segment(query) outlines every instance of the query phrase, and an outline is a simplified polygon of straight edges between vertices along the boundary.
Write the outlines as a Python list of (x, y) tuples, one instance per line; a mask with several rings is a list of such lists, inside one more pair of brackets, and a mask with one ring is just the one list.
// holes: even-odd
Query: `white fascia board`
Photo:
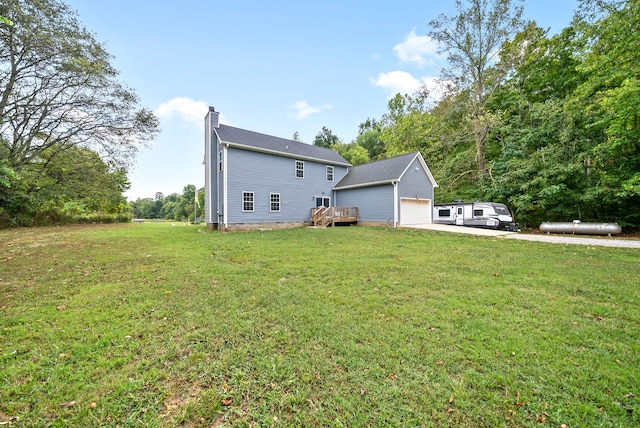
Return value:
[(346, 186), (334, 187), (333, 190), (345, 190), (352, 189), (356, 188), (369, 187), (386, 184), (392, 184), (392, 185), (401, 180), (397, 179), (393, 179), (391, 180), (387, 180), (375, 182), (371, 182), (352, 185)]
[(436, 181), (427, 165), (422, 156), (419, 151), (414, 158), (409, 162), (407, 166), (400, 176), (399, 182), (409, 168), (411, 164), (416, 158), (417, 157), (425, 173), (426, 173), (434, 188), (439, 186)]
[(420, 154), (419, 159), (419, 160), (422, 166), (433, 185), (434, 188), (439, 186), (432, 174), (428, 166), (421, 155)]

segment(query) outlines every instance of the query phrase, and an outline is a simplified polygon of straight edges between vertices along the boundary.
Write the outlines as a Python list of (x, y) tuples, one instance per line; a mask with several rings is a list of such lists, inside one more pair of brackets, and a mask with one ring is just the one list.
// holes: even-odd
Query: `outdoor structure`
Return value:
[(437, 184), (419, 151), (350, 168), (348, 172), (333, 188), (336, 195), (336, 203), (341, 206), (358, 206), (359, 224), (365, 224), (388, 225), (393, 227), (417, 224), (432, 223), (432, 216), (434, 189)]
[(433, 188), (437, 185), (420, 153), (416, 152), (364, 165), (354, 167), (335, 151), (329, 149), (220, 124), (218, 112), (210, 106), (205, 121), (205, 221), (212, 228), (222, 230), (295, 227), (307, 225), (326, 226), (342, 223), (381, 224), (393, 226), (421, 223), (430, 223), (433, 204)]

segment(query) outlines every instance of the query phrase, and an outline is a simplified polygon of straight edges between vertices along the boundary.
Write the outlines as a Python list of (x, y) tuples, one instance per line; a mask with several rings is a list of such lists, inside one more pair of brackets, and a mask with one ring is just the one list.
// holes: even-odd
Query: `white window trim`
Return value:
[[(329, 182), (334, 182), (335, 174), (335, 169), (333, 166), (329, 165), (327, 165), (326, 168), (326, 181)], [(331, 179), (329, 179), (329, 170), (331, 170)]]
[[(295, 167), (294, 174), (295, 178), (300, 179), (304, 179), (304, 161), (299, 160), (295, 160), (294, 163), (294, 169)], [(299, 170), (302, 172), (302, 176), (299, 177), (298, 174), (298, 170), (299, 172), (298, 166), (299, 164), (303, 167)]]
[[(255, 192), (249, 191), (242, 191), (242, 196), (241, 200), (242, 206), (242, 212), (255, 212)], [(246, 194), (251, 194), (251, 199), (252, 209), (250, 210), (245, 209), (245, 195), (248, 195)]]
[[(281, 194), (279, 193), (270, 193), (269, 200), (269, 204), (270, 212), (280, 212), (281, 210)], [(277, 210), (271, 209), (273, 208), (273, 204), (274, 202), (272, 198), (277, 195), (277, 204), (278, 208)]]

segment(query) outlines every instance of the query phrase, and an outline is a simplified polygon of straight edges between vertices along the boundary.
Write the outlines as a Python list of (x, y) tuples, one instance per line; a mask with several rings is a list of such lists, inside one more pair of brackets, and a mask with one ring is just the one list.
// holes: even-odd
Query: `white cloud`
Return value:
[(438, 58), (438, 42), (428, 36), (417, 36), (415, 30), (412, 30), (405, 38), (403, 42), (394, 46), (393, 50), (397, 56), (402, 62), (415, 64), (419, 67), (423, 67), (427, 63)]
[(291, 116), (296, 120), (301, 120), (305, 119), (309, 115), (323, 112), (325, 110), (333, 108), (331, 105), (324, 105), (319, 107), (315, 107), (311, 106), (305, 101), (296, 101), (291, 107), (295, 112)]
[(180, 119), (190, 124), (195, 124), (200, 127), (204, 126), (204, 119), (208, 109), (208, 104), (202, 101), (198, 101), (185, 97), (177, 97), (161, 104), (153, 113), (162, 120), (168, 120), (177, 116)]
[(405, 94), (411, 94), (417, 91), (424, 85), (431, 94), (431, 99), (435, 101), (441, 99), (444, 95), (450, 82), (434, 77), (428, 77), (416, 78), (407, 72), (397, 70), (386, 73), (380, 73), (376, 79), (371, 79), (372, 83), (377, 86), (387, 89), (389, 94), (390, 99), (398, 93)]
[(414, 77), (408, 72), (396, 70), (386, 73), (380, 73), (376, 79), (371, 79), (374, 85), (388, 89), (391, 94), (391, 97), (397, 93), (407, 94), (408, 93), (412, 93), (419, 89), (421, 84), (420, 80)]

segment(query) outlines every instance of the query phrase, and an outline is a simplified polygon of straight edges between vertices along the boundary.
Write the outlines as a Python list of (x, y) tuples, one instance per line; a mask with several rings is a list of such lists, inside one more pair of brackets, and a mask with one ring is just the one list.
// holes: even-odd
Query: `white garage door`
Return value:
[(424, 200), (408, 199), (401, 198), (400, 209), (400, 225), (425, 224), (431, 223), (431, 200)]

